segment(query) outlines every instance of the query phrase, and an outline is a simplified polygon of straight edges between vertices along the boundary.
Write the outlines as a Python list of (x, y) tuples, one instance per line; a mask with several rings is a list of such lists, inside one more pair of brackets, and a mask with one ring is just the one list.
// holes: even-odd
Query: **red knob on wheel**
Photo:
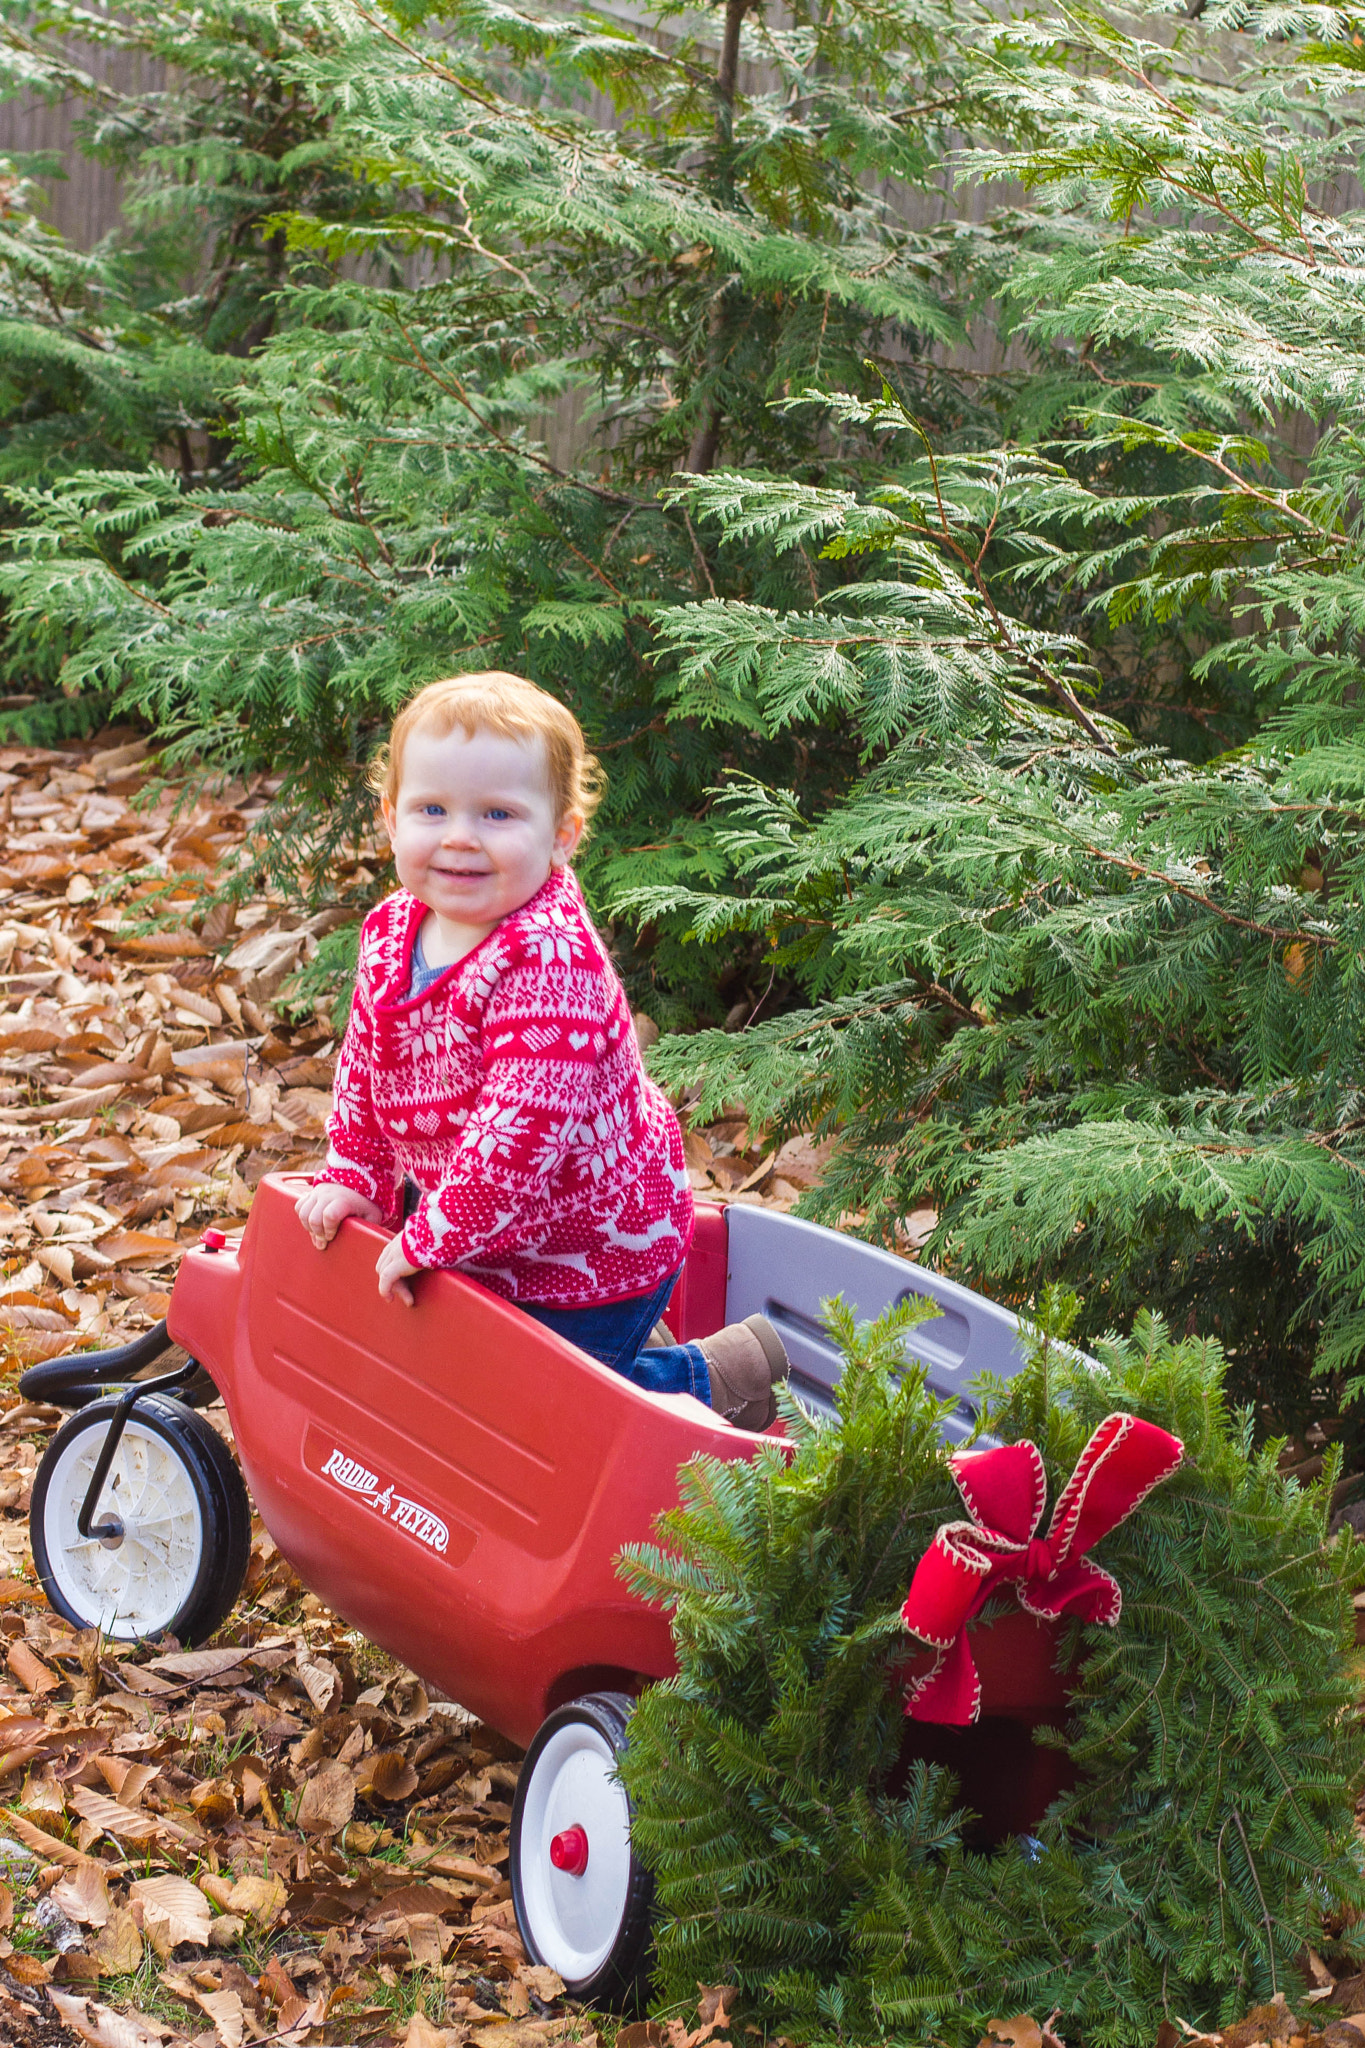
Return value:
[(226, 1249), (227, 1239), (225, 1233), (215, 1228), (209, 1228), (204, 1231), (201, 1241), (204, 1248), (211, 1252), (218, 1252)]
[(550, 1859), (554, 1868), (574, 1877), (581, 1877), (586, 1870), (589, 1857), (589, 1844), (586, 1832), (580, 1825), (574, 1825), (553, 1837), (550, 1844)]

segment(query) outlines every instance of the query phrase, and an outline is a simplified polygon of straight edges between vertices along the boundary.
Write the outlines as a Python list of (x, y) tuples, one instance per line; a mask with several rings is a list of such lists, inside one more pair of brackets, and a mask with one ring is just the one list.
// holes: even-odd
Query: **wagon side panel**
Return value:
[(725, 1209), (713, 1204), (696, 1205), (694, 1235), (684, 1267), (665, 1312), (669, 1329), (679, 1342), (692, 1342), (715, 1333), (725, 1324), (728, 1257), (728, 1235)]
[(667, 1619), (626, 1595), (613, 1563), (622, 1543), (648, 1534), (655, 1515), (676, 1498), (676, 1467), (698, 1448), (743, 1455), (755, 1440), (725, 1427), (689, 1398), (645, 1396), (476, 1284), (448, 1272), (422, 1276), (414, 1309), (379, 1300), (373, 1271), (382, 1235), (349, 1221), (326, 1253), (317, 1253), (294, 1217), (295, 1186), (274, 1177), (262, 1183), (252, 1215), (250, 1297), (238, 1335), (232, 1415), (243, 1465), (267, 1527), (307, 1585), (351, 1623), (514, 1739), (528, 1740), (566, 1671), (589, 1668), (660, 1677), (673, 1668)]

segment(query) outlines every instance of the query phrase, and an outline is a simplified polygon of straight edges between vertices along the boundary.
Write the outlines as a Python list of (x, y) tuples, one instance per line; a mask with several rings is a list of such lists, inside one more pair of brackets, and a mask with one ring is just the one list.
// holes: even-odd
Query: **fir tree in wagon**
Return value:
[(682, 1471), (682, 1505), (659, 1519), (659, 1545), (631, 1548), (622, 1567), (636, 1592), (671, 1607), (679, 1671), (638, 1702), (622, 1769), (659, 1899), (658, 1990), (666, 2005), (700, 1982), (734, 1982), (796, 2039), (976, 2042), (1001, 2012), (1050, 2013), (1061, 2037), (1110, 2048), (1163, 2038), (1162, 2025), (1213, 2029), (1298, 1988), (1304, 1946), (1358, 1953), (1354, 1924), (1365, 1895), (1352, 1809), (1365, 1757), (1354, 1701), (1352, 1589), (1365, 1575), (1352, 1538), (1323, 1543), (1335, 1466), (1314, 1486), (1283, 1479), (1224, 1397), (1221, 1351), (1141, 1315), (1131, 1337), (1088, 1358), (1062, 1340), (1076, 1303), (1051, 1298), (1025, 1371), (987, 1391), (981, 1426), (995, 1444), (944, 1449), (947, 1413), (904, 1348), (927, 1303), (860, 1327), (835, 1303), (830, 1324), (848, 1355), (833, 1426), (785, 1404), (789, 1444), (725, 1466), (702, 1456)]

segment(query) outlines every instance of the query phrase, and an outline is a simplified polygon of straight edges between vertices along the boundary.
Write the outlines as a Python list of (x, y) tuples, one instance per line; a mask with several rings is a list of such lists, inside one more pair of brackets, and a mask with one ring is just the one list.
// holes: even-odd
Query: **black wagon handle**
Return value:
[(75, 1408), (86, 1405), (106, 1383), (124, 1381), (159, 1358), (173, 1344), (164, 1318), (127, 1345), (102, 1351), (67, 1354), (60, 1358), (43, 1361), (27, 1369), (19, 1380), (19, 1391), (25, 1400)]

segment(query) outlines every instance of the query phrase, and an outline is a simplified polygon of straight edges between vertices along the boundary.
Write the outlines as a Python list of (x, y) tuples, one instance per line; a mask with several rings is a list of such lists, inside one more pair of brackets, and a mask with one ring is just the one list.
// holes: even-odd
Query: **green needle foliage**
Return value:
[(1349, 1536), (1324, 1544), (1333, 1472), (1307, 1490), (1276, 1475), (1275, 1447), (1253, 1451), (1249, 1417), (1228, 1414), (1218, 1345), (1170, 1338), (1159, 1319), (1141, 1315), (1130, 1341), (1102, 1344), (1098, 1366), (1054, 1340), (1075, 1304), (1052, 1304), (1026, 1371), (990, 1396), (987, 1427), (1005, 1440), (1038, 1443), (1054, 1500), (1097, 1422), (1116, 1410), (1142, 1414), (1183, 1439), (1185, 1464), (1094, 1552), (1124, 1590), (1119, 1626), (1080, 1631), (1083, 1656), (1063, 1743), (1077, 1776), (1039, 1825), (1042, 1852), (1014, 1840), (985, 1855), (962, 1842), (972, 1786), (902, 1753), (900, 1602), (935, 1527), (963, 1513), (936, 1431), (940, 1412), (915, 1369), (901, 1377), (904, 1310), (860, 1329), (837, 1303), (830, 1323), (847, 1355), (836, 1426), (816, 1424), (784, 1404), (794, 1455), (764, 1449), (751, 1461), (698, 1459), (681, 1470), (681, 1504), (658, 1523), (662, 1547), (635, 1546), (621, 1567), (636, 1593), (672, 1607), (678, 1676), (647, 1691), (634, 1712), (623, 1774), (636, 1808), (632, 1835), (655, 1874), (660, 1908), (656, 1977), (662, 2001), (684, 2000), (699, 1982), (737, 1982), (800, 2040), (976, 2042), (992, 2015), (1059, 2010), (1063, 2035), (1107, 2048), (1153, 2038), (1163, 2018), (1214, 2027), (1296, 1983), (1297, 1957), (1336, 1909), (1365, 1899), (1351, 1806), (1365, 1759), (1348, 1662), (1360, 1552)]
[[(1142, 1304), (1226, 1344), (1234, 1385), (1287, 1424), (1360, 1388), (1365, 1339), (1365, 1149), (1361, 1140), (1365, 543), (1359, 487), (1365, 412), (1361, 326), (1365, 216), (1322, 212), (1308, 196), (1360, 174), (1359, 45), (1303, 14), (1221, 79), (1185, 56), (1082, 15), (997, 31), (981, 59), (990, 92), (1029, 146), (975, 157), (978, 170), (1029, 184), (1040, 208), (1004, 286), (1021, 331), (1048, 349), (1032, 398), (1056, 423), (1045, 447), (971, 452), (942, 446), (890, 389), (839, 407), (904, 450), (895, 469), (848, 490), (722, 474), (672, 486), (696, 524), (731, 548), (809, 549), (862, 566), (863, 580), (793, 608), (705, 600), (658, 621), (678, 665), (678, 711), (776, 734), (821, 718), (860, 734), (863, 771), (833, 805), (755, 777), (731, 779), (709, 851), (729, 875), (639, 888), (619, 903), (704, 947), (744, 932), (795, 996), (736, 1038), (708, 1032), (660, 1047), (659, 1074), (702, 1087), (701, 1112), (738, 1097), (756, 1122), (838, 1133), (837, 1161), (807, 1213), (863, 1211), (875, 1236), (926, 1201), (940, 1212), (929, 1254), (1020, 1300), (1054, 1277), (1085, 1291), (1084, 1335), (1128, 1323)], [(1185, 674), (1241, 678), (1257, 706), (1254, 737), (1202, 760), (1152, 747), (1106, 712), (1118, 672), (1170, 629), (1197, 645)]]
[[(970, 252), (950, 227), (917, 226), (953, 127), (999, 128), (971, 87), (947, 0), (847, 0), (796, 9), (784, 26), (740, 0), (679, 15), (660, 3), (644, 29), (467, 0), (432, 11), (363, 9), (344, 0), (293, 0), (260, 16), (233, 3), (222, 15), (254, 36), (279, 21), (271, 72), (322, 138), (284, 160), (364, 184), (369, 213), (344, 189), (262, 195), (249, 220), (281, 263), (270, 331), (221, 386), (233, 417), (232, 474), (184, 481), (155, 466), (130, 477), (102, 465), (28, 479), (13, 500), (22, 522), (2, 584), (15, 618), (60, 622), (76, 644), (61, 673), (67, 691), (106, 693), (153, 723), (175, 761), (285, 776), (259, 850), (270, 877), (325, 888), (334, 857), (372, 817), (363, 769), (396, 706), (420, 683), (459, 666), (520, 668), (570, 701), (611, 773), (592, 858), (622, 883), (682, 863), (709, 806), (708, 788), (737, 759), (732, 736), (691, 715), (669, 722), (675, 685), (654, 627), (660, 611), (713, 595), (787, 607), (842, 577), (799, 547), (719, 560), (681, 505), (659, 503), (658, 486), (682, 465), (703, 474), (721, 457), (822, 486), (854, 474), (871, 443), (860, 421), (773, 404), (817, 373), (847, 380), (875, 355), (941, 431), (958, 431), (977, 409), (928, 357), (959, 334)], [(665, 1015), (726, 1004), (664, 933), (627, 960), (637, 992)], [(831, 798), (857, 769), (854, 739), (824, 735), (810, 786)], [(744, 741), (745, 763), (773, 780), (795, 772), (801, 743), (785, 733)], [(226, 140), (213, 159), (223, 206), (244, 174)], [(546, 448), (556, 408), (582, 452), (556, 462)], [(346, 265), (345, 281), (312, 281), (283, 258), (298, 264)], [(174, 158), (176, 198), (189, 196), (190, 145)], [(399, 254), (404, 278), (374, 274)]]
[[(55, 476), (93, 460), (112, 467), (145, 463), (160, 443), (171, 440), (187, 412), (208, 402), (211, 386), (207, 365), (193, 346), (172, 334), (169, 347), (155, 324), (132, 313), (114, 263), (104, 254), (84, 255), (69, 248), (40, 218), (38, 189), (28, 170), (45, 168), (40, 162), (0, 159), (0, 486)], [(34, 618), (0, 637), (0, 675), (31, 692), (34, 682), (51, 680), (69, 647), (66, 635), (52, 633), (49, 622)]]
[[(1365, 1323), (1359, 1052), (1361, 277), (1365, 224), (1336, 201), (1360, 171), (1359, 52), (1350, 18), (1310, 8), (1202, 19), (1143, 42), (1091, 14), (975, 23), (940, 0), (847, 0), (778, 17), (737, 0), (681, 14), (661, 0), (641, 26), (462, 0), (432, 12), (323, 0), (129, 8), (114, 19), (4, 0), (10, 85), (74, 86), (62, 36), (96, 34), (178, 62), (186, 87), (112, 100), (88, 80), (89, 140), (133, 177), (129, 236), (87, 261), (57, 248), (22, 211), (3, 250), (13, 308), (0, 434), (13, 528), (0, 578), (13, 649), (49, 649), (71, 702), (145, 717), (179, 769), (278, 773), (284, 782), (239, 885), (372, 893), (383, 881), (342, 861), (373, 817), (363, 770), (395, 707), (420, 683), (459, 666), (523, 669), (572, 704), (611, 775), (586, 874), (638, 1003), (667, 1025), (750, 1010), (751, 1028), (666, 1044), (659, 1072), (781, 1128), (835, 1131), (841, 1147), (815, 1213), (860, 1212), (877, 1235), (927, 1201), (941, 1218), (930, 1253), (1018, 1300), (1055, 1275), (1083, 1287), (1089, 1333), (1151, 1308), (1225, 1343), (1236, 1388), (1294, 1427), (1360, 1379)], [(969, 174), (1024, 187), (1030, 210), (926, 227), (945, 154), (966, 134)], [(993, 380), (946, 373), (936, 361), (989, 289), (1025, 367)]]
[(209, 400), (208, 365), (188, 344), (157, 353), (154, 321), (138, 321), (132, 314), (114, 263), (104, 254), (85, 255), (68, 247), (39, 217), (39, 189), (27, 170), (51, 166), (0, 158), (0, 483), (22, 482), (95, 460), (108, 464), (144, 463), (160, 442), (171, 438), (185, 409)]
[[(92, 252), (73, 250), (43, 220), (43, 183), (64, 172), (55, 158), (0, 164), (0, 494), (4, 524), (86, 472), (111, 477), (104, 554), (116, 576), (124, 571), (120, 538), (137, 518), (113, 503), (124, 487), (138, 500), (146, 470), (182, 493), (235, 481), (241, 463), (228, 435), (243, 363), (294, 311), (282, 287), (321, 282), (333, 268), (313, 255), (291, 255), (275, 218), (282, 208), (317, 202), (348, 218), (379, 213), (383, 197), (341, 165), (322, 112), (299, 94), (290, 60), (323, 34), (280, 9), (234, 0), (181, 9), (135, 0), (112, 16), (58, 0), (0, 0), (0, 97), (63, 99), (76, 108), (75, 152), (118, 172), (125, 191), (121, 227)], [(91, 622), (73, 606), (35, 612), (11, 601), (0, 642), (0, 670), (30, 688), (59, 679), (60, 691), (18, 722), (32, 737), (104, 716), (122, 680), (112, 668), (88, 691), (83, 669), (62, 664), (89, 636)], [(79, 65), (71, 52), (85, 45), (117, 59), (116, 70), (151, 82), (124, 91)]]

